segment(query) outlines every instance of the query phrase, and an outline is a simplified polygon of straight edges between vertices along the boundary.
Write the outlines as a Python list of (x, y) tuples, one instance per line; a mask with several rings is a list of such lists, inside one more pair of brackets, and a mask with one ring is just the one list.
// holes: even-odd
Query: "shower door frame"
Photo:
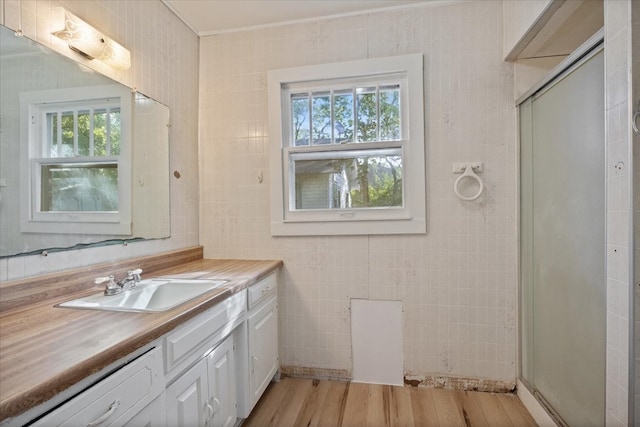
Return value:
[[(521, 199), (522, 195), (521, 188), (522, 183), (521, 176), (521, 137), (520, 106), (531, 98), (547, 90), (564, 77), (571, 73), (604, 49), (604, 28), (595, 34), (546, 75), (543, 79), (517, 99), (516, 108), (518, 116), (517, 125), (518, 142), (516, 151), (517, 155), (517, 203), (518, 242), (518, 262), (517, 266), (518, 282), (518, 363), (517, 370), (518, 380), (525, 386), (527, 390), (545, 410), (552, 419), (560, 426), (567, 426), (566, 422), (562, 418), (528, 380), (523, 377), (522, 367), (523, 351), (523, 300), (522, 277), (522, 239), (523, 229), (522, 224)], [(606, 184), (606, 168), (603, 177)], [(602, 393), (606, 393), (606, 383)], [(606, 223), (605, 225), (605, 244), (606, 242)], [(606, 186), (605, 188), (605, 200), (606, 198)]]

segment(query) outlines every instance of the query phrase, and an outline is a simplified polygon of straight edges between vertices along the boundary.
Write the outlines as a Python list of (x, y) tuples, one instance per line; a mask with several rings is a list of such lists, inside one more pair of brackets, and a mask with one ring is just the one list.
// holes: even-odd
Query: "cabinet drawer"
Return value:
[(248, 288), (248, 309), (251, 309), (255, 307), (263, 301), (265, 301), (277, 293), (277, 280), (276, 273), (274, 273), (256, 283)]
[[(244, 313), (246, 304), (246, 296), (245, 292), (240, 292), (235, 295), (221, 302), (204, 313), (197, 316), (186, 323), (170, 334), (165, 339), (165, 344), (166, 358), (165, 362), (166, 372), (170, 371), (179, 365), (186, 361), (190, 361), (192, 355), (196, 361), (201, 355), (195, 353), (199, 346), (204, 343), (217, 332), (223, 328), (229, 323)], [(221, 339), (227, 334), (221, 334), (220, 339)]]
[(162, 352), (160, 348), (155, 348), (117, 371), (37, 421), (33, 426), (47, 427), (54, 425), (68, 426), (77, 425), (95, 425), (105, 426), (123, 423), (134, 416), (163, 392), (165, 386), (162, 368)]

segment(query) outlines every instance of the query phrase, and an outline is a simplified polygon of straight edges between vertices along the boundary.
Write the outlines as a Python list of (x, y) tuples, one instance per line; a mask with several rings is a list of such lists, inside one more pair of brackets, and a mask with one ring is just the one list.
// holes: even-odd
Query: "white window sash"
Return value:
[(79, 150), (78, 141), (78, 115), (79, 111), (88, 111), (90, 120), (89, 123), (89, 138), (90, 156), (95, 156), (95, 110), (105, 110), (106, 116), (106, 145), (107, 155), (111, 154), (111, 116), (113, 113), (113, 109), (120, 109), (119, 100), (114, 104), (114, 100), (106, 99), (100, 99), (98, 100), (87, 100), (85, 104), (73, 103), (56, 103), (35, 105), (36, 109), (41, 112), (42, 125), (38, 125), (40, 130), (43, 149), (41, 150), (44, 157), (48, 157), (52, 146), (49, 137), (50, 132), (48, 128), (48, 116), (55, 114), (57, 118), (56, 135), (56, 143), (55, 150), (59, 158), (62, 154), (62, 113), (67, 112), (73, 112), (74, 138), (73, 144), (74, 150), (74, 155), (78, 155)]
[[(20, 98), (21, 106), (21, 133), (29, 143), (22, 146), (21, 181), (21, 190), (26, 197), (21, 198), (21, 231), (27, 233), (43, 233), (131, 235), (131, 163), (132, 99), (130, 90), (118, 85), (57, 89), (22, 93)], [(113, 163), (115, 159), (118, 164), (118, 202), (119, 210), (115, 212), (44, 212), (40, 211), (41, 194), (40, 184), (41, 164), (47, 164), (80, 162), (89, 163)], [(74, 114), (74, 151), (77, 156), (77, 113), (81, 110), (89, 110), (91, 123), (90, 152), (94, 155), (93, 126), (93, 110), (119, 108), (121, 119), (121, 140), (119, 156), (51, 157), (51, 144), (47, 140), (47, 113), (56, 113), (58, 117), (57, 144), (56, 150), (60, 153), (62, 141), (61, 132), (61, 112), (72, 111)]]
[[(325, 64), (268, 71), (268, 84), (270, 120), (269, 134), (272, 139), (270, 151), (271, 179), (271, 235), (339, 235), (362, 234), (413, 234), (426, 232), (423, 81), (423, 55), (417, 54), (331, 64)], [(324, 156), (323, 151), (334, 153), (343, 150), (373, 150), (381, 147), (401, 147), (403, 162), (403, 207), (365, 208), (350, 209), (290, 210), (291, 180), (290, 156)], [(401, 141), (369, 142), (356, 142), (344, 144), (311, 145), (305, 146), (291, 146), (291, 94), (343, 88), (363, 87), (368, 83), (381, 86), (400, 83)]]
[[(380, 118), (379, 95), (379, 87), (394, 85), (400, 85), (400, 95), (401, 139), (407, 139), (409, 135), (409, 121), (402, 116), (408, 113), (408, 85), (406, 72), (389, 75), (385, 74), (384, 79), (374, 80), (382, 76), (369, 77), (356, 79), (357, 84), (350, 80), (346, 82), (336, 82), (324, 83), (320, 82), (316, 85), (310, 85), (306, 82), (302, 84), (282, 84), (282, 102), (281, 106), (282, 116), (282, 140), (283, 146), (294, 146), (291, 126), (293, 119), (291, 108), (291, 96), (298, 94), (307, 94), (309, 103), (309, 146), (313, 145), (311, 116), (312, 108), (312, 94), (320, 92), (329, 92), (332, 102), (334, 93), (344, 90), (351, 90), (353, 98), (353, 141), (346, 144), (360, 144), (373, 141), (360, 142), (356, 141), (357, 130), (356, 126), (357, 120), (357, 97), (356, 88), (370, 86), (376, 86), (376, 102), (378, 125)], [(335, 137), (333, 130), (334, 109), (331, 101), (331, 117), (332, 130), (331, 145), (334, 145)], [(376, 130), (378, 142), (380, 134), (380, 126)]]

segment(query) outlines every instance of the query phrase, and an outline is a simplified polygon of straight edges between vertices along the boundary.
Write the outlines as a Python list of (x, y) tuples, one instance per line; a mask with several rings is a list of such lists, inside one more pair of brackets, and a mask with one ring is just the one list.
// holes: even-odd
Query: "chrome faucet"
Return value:
[(142, 269), (139, 268), (134, 270), (128, 271), (127, 276), (120, 281), (116, 282), (113, 274), (106, 277), (99, 277), (94, 280), (94, 284), (101, 284), (106, 282), (104, 293), (104, 295), (115, 295), (134, 288), (141, 279)]

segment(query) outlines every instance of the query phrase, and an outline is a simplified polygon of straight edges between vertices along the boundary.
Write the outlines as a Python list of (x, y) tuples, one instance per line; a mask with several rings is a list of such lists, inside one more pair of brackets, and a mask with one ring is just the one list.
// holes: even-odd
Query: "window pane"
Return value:
[[(74, 144), (74, 116), (73, 112), (63, 112), (61, 116), (62, 131), (61, 150), (59, 155), (63, 157), (69, 157), (75, 155)], [(57, 150), (56, 152), (52, 151), (52, 157), (57, 157), (58, 155)]]
[(399, 85), (394, 85), (392, 86), (388, 86), (380, 87), (379, 92), (380, 102), (380, 140), (384, 141), (401, 139), (400, 124), (400, 96)]
[(402, 187), (403, 167), (401, 149), (358, 150), (345, 152), (326, 152), (315, 155), (292, 155), (293, 171), (295, 207), (289, 208), (298, 210), (311, 209), (331, 209), (342, 208), (347, 209), (381, 207), (401, 207), (403, 203), (403, 191)]
[(107, 155), (120, 155), (121, 129), (121, 119), (120, 108), (115, 108), (110, 110), (109, 118), (110, 124), (110, 151)]
[(106, 109), (98, 109), (94, 111), (94, 156), (105, 156), (109, 154), (107, 148), (107, 113)]
[(82, 212), (103, 211), (118, 211), (118, 201), (117, 164), (61, 164), (59, 165), (41, 165), (41, 211), (78, 211)]
[(313, 145), (331, 144), (331, 109), (330, 92), (319, 92), (312, 95), (312, 133)]
[(291, 98), (292, 116), (293, 127), (292, 128), (292, 141), (294, 146), (300, 146), (309, 145), (309, 102), (309, 98), (307, 94), (293, 94)]
[(55, 111), (46, 113), (46, 143), (43, 147), (43, 156), (49, 157), (100, 156), (119, 155), (121, 150), (121, 114), (120, 107), (103, 107), (97, 106), (93, 111), (87, 104), (77, 110), (65, 111)]
[(50, 141), (50, 144), (48, 148), (49, 156), (54, 156), (57, 149), (58, 139), (58, 118), (57, 111), (53, 113), (48, 113), (47, 116), (48, 130), (49, 136), (48, 141)]
[(335, 143), (341, 144), (351, 142), (353, 141), (354, 118), (353, 103), (353, 94), (352, 90), (348, 90), (344, 91), (336, 91), (334, 94), (334, 135)]
[(356, 89), (357, 97), (357, 142), (368, 141), (377, 141), (377, 115), (376, 94), (376, 90), (375, 86), (370, 88), (360, 88)]
[(90, 156), (90, 134), (91, 128), (90, 117), (90, 113), (87, 109), (82, 111), (78, 111), (78, 155), (83, 156)]

